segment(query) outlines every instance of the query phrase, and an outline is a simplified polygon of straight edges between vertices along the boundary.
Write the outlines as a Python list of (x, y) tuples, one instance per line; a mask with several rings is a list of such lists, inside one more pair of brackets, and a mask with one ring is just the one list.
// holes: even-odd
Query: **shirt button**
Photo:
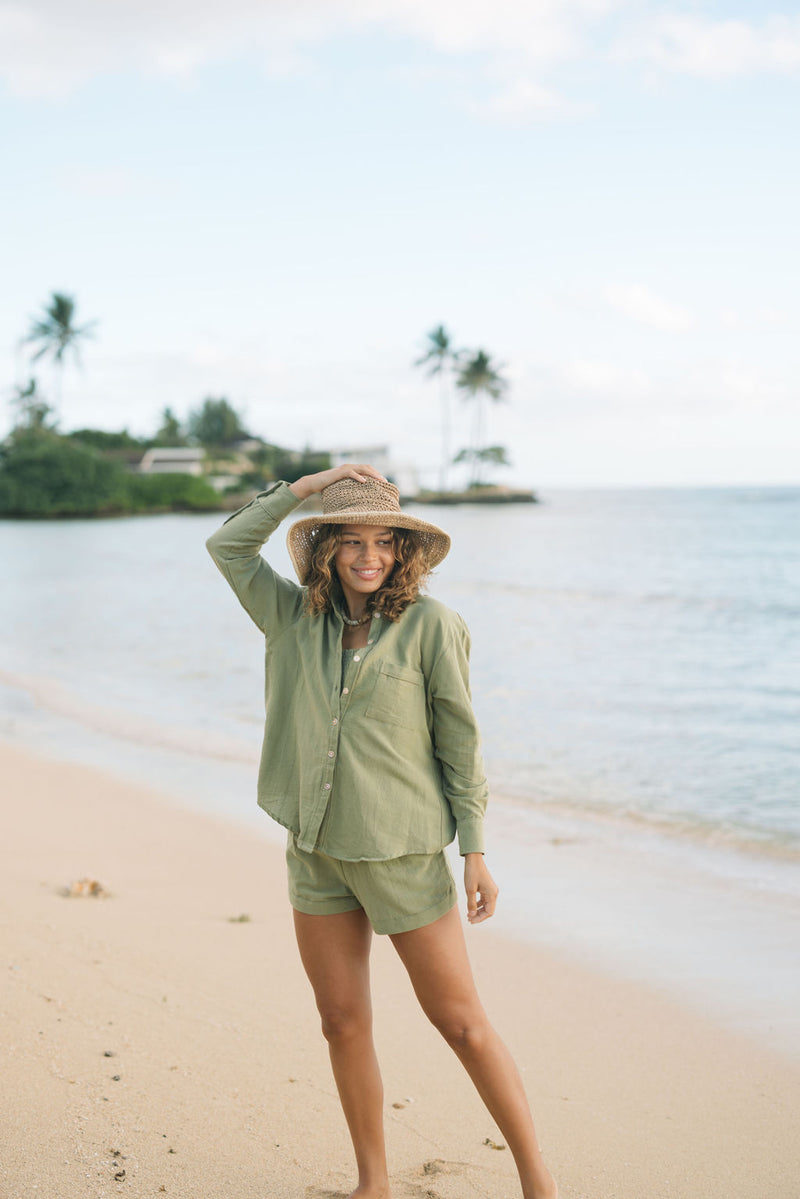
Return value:
[(369, 645), (373, 644), (374, 639), (369, 639), (367, 643)]
[(349, 689), (348, 687), (344, 687), (341, 694), (345, 695), (349, 694)]
[(329, 783), (325, 783), (323, 789), (327, 791), (331, 789), (331, 784)]
[(334, 726), (338, 724), (338, 718), (335, 718), (335, 716), (332, 720), (332, 725), (334, 725)]
[(353, 661), (355, 662), (359, 662), (360, 660), (360, 656), (358, 655), (354, 655)]
[(332, 751), (328, 751), (328, 756), (329, 758), (333, 758), (335, 755), (334, 751), (330, 750)]

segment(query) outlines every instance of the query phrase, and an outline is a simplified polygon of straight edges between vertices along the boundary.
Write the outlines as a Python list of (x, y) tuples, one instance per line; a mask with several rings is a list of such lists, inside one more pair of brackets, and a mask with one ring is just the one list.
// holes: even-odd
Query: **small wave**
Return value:
[[(660, 606), (684, 612), (694, 611), (729, 614), (738, 617), (763, 617), (771, 619), (794, 620), (800, 618), (800, 604), (780, 601), (764, 602), (739, 595), (701, 595), (669, 591), (634, 592), (546, 586), (513, 582), (491, 580), (492, 603), (497, 607), (503, 594), (544, 601), (592, 604), (617, 605), (621, 607)], [(458, 590), (484, 594), (489, 580), (471, 580), (458, 582)]]
[(498, 797), (502, 803), (530, 811), (546, 812), (556, 816), (597, 823), (601, 825), (662, 835), (677, 842), (689, 843), (711, 849), (723, 849), (777, 861), (800, 863), (800, 836), (787, 831), (753, 827), (744, 822), (714, 821), (675, 812), (661, 812), (605, 801), (579, 800), (572, 796), (552, 796), (534, 801), (515, 787), (504, 788)]
[(800, 489), (792, 487), (769, 488), (748, 490), (732, 490), (731, 497), (737, 502), (752, 504), (800, 504)]
[(258, 746), (253, 742), (244, 742), (214, 731), (190, 729), (179, 725), (166, 726), (125, 711), (87, 702), (62, 684), (52, 679), (0, 671), (0, 682), (10, 688), (25, 692), (39, 708), (77, 723), (90, 730), (128, 742), (216, 760), (255, 764), (258, 760)]

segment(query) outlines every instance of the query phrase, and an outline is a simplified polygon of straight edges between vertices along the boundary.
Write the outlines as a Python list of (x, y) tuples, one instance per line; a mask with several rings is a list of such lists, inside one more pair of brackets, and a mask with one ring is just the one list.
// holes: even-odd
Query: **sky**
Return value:
[[(75, 296), (78, 322), (98, 321), (93, 336), (65, 369), (58, 417), (63, 430), (89, 425), (150, 435), (167, 405), (183, 418), (207, 396), (226, 396), (254, 433), (288, 447), (338, 448), (382, 445), (433, 483), (442, 448), (439, 384), (413, 364), (425, 353), (427, 332), (443, 323), (457, 348), (488, 352), (509, 384), (505, 401), (488, 405), (487, 444), (505, 445), (513, 466), (497, 470), (497, 481), (533, 487), (797, 484), (800, 461), (799, 241), (800, 10), (795, 0), (275, 0), (0, 0), (0, 433), (11, 427), (13, 387), (35, 370), (45, 396), (56, 398), (50, 365), (31, 366), (23, 340), (54, 290)], [(454, 389), (451, 449), (470, 444), (470, 404)]]

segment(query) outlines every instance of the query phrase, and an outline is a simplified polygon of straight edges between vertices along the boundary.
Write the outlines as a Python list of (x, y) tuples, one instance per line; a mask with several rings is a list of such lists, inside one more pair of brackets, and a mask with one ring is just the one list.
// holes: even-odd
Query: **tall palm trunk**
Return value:
[(64, 379), (64, 364), (63, 359), (54, 358), (52, 364), (53, 391), (54, 399), (54, 406), (58, 419), (61, 416), (63, 403)]
[(453, 351), (450, 336), (442, 324), (428, 334), (428, 346), (425, 355), (416, 361), (415, 365), (427, 367), (429, 375), (439, 374), (440, 442), (439, 485), (441, 491), (447, 490), (448, 470), (451, 459), (450, 396), (450, 387), (453, 364), (457, 355)]
[(461, 460), (470, 459), (472, 463), (470, 487), (482, 481), (484, 464), (489, 447), (484, 446), (486, 422), (486, 406), (489, 400), (499, 401), (508, 386), (486, 352), (479, 349), (461, 368), (456, 385), (464, 390), (465, 398), (473, 403), (471, 446), (460, 455)]
[(77, 358), (78, 345), (83, 337), (91, 336), (96, 321), (79, 327), (74, 323), (75, 303), (73, 297), (55, 291), (41, 317), (35, 320), (25, 341), (39, 346), (31, 361), (35, 362), (45, 355), (52, 357), (54, 371), (53, 376), (55, 404), (57, 412), (61, 409), (63, 394), (63, 373), (66, 362), (66, 357), (68, 350)]
[(440, 376), (441, 430), (441, 455), (439, 479), (439, 489), (443, 492), (447, 490), (448, 482), (448, 471), (451, 455), (450, 441), (451, 437), (450, 420), (450, 388), (451, 376), (449, 368), (443, 365), (439, 372)]
[(483, 463), (479, 453), (483, 446), (485, 423), (485, 400), (482, 392), (475, 392), (473, 396), (472, 431), (471, 445), (472, 451), (472, 463), (470, 479), (470, 486), (474, 486), (480, 483), (482, 478)]

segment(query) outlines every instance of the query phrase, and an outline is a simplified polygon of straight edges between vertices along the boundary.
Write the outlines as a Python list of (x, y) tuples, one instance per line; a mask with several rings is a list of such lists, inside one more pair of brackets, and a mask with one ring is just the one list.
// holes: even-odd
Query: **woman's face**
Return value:
[(366, 525), (345, 525), (341, 532), (339, 545), (334, 556), (334, 563), (348, 606), (352, 609), (360, 610), (366, 597), (379, 590), (389, 578), (395, 565), (394, 537), (392, 529)]

